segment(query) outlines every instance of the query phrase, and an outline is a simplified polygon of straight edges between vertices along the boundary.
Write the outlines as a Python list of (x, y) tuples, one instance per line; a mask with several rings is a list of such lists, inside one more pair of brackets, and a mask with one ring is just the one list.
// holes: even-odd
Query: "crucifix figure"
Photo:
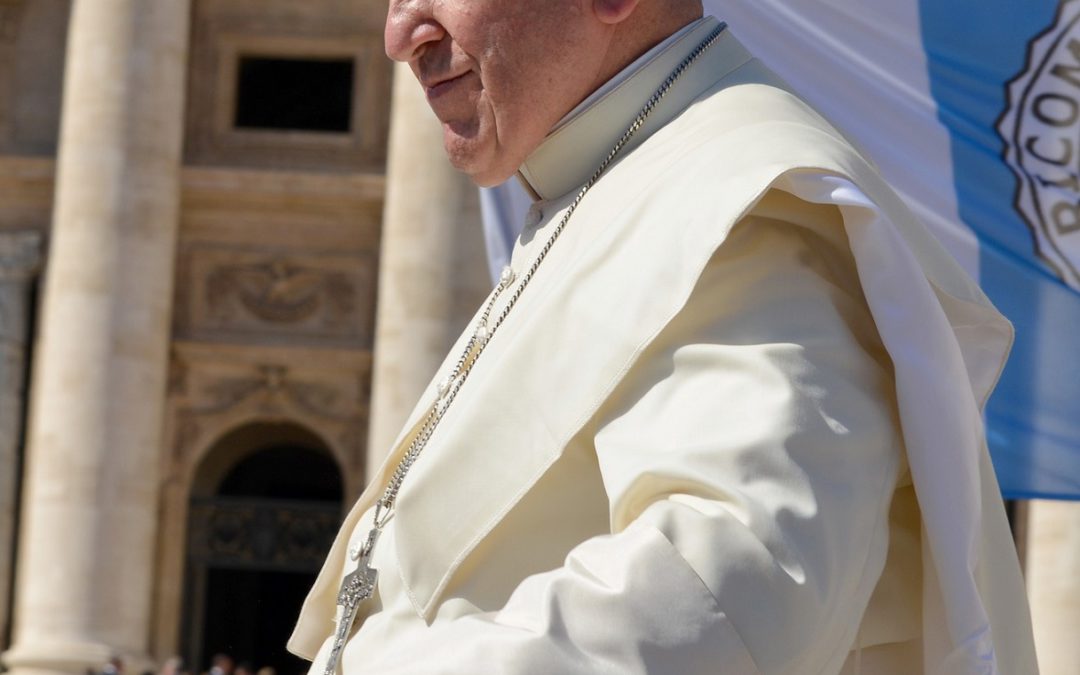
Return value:
[(358, 609), (362, 602), (372, 597), (378, 579), (378, 571), (370, 566), (371, 557), (379, 531), (377, 526), (370, 531), (366, 542), (360, 553), (356, 568), (343, 579), (337, 598), (337, 603), (342, 609), (334, 639), (333, 646), (324, 671), (324, 675), (336, 675), (337, 668), (343, 648), (354, 624)]

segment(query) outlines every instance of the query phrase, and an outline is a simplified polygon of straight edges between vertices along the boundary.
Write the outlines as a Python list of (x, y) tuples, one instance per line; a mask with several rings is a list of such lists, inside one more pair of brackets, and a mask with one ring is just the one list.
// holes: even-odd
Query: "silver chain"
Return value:
[(674, 69), (645, 104), (635, 118), (578, 193), (529, 268), (521, 277), (507, 303), (492, 325), (488, 326), (492, 309), (496, 300), (515, 280), (510, 268), (506, 269), (485, 305), (473, 334), (470, 338), (450, 375), (439, 384), (438, 397), (423, 420), (422, 425), (396, 469), (376, 507), (374, 523), (376, 529), (381, 529), (389, 519), (405, 476), (422, 452), (485, 348), (506, 319), (583, 199), (628, 142), (641, 128), (649, 116), (679, 78), (705, 51), (713, 45), (725, 29), (727, 24), (721, 23)]

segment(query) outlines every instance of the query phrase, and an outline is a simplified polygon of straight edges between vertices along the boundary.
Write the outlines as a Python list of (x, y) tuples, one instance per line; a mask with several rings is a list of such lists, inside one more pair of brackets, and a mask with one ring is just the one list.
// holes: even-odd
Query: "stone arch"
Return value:
[[(263, 420), (240, 425), (222, 433), (196, 464), (188, 492), (188, 522), (185, 558), (181, 651), (193, 671), (205, 670), (213, 653), (227, 653), (239, 662), (249, 662), (252, 667), (272, 666), (278, 672), (298, 671), (304, 665), (284, 651), (284, 645), (303, 600), (337, 531), (344, 494), (343, 469), (325, 442), (315, 433), (299, 424)], [(236, 607), (259, 607), (258, 611), (236, 613)]]
[(343, 499), (345, 478), (349, 470), (339, 452), (331, 443), (317, 432), (304, 424), (293, 420), (262, 420), (255, 418), (242, 421), (211, 439), (195, 461), (190, 464), (189, 495), (201, 497), (210, 497), (217, 493), (221, 483), (236, 466), (273, 446), (292, 446), (305, 449), (324, 456), (332, 461), (342, 481), (342, 492), (335, 492), (334, 500)]
[[(230, 466), (260, 448), (260, 442), (288, 441), (301, 447), (316, 448), (338, 468), (343, 485), (342, 507), (352, 504), (364, 486), (368, 411), (367, 398), (371, 355), (365, 352), (296, 350), (263, 346), (232, 347), (175, 342), (170, 366), (169, 399), (161, 463), (161, 518), (154, 607), (153, 653), (159, 660), (180, 652), (191, 495), (211, 496)], [(339, 507), (337, 524), (344, 511)]]

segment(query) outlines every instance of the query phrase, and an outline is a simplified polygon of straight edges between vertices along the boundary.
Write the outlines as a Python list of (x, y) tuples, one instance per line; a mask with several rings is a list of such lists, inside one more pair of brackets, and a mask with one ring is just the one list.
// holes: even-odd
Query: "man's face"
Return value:
[(595, 87), (606, 38), (588, 12), (592, 0), (390, 0), (385, 36), (387, 55), (396, 60), (408, 62), (424, 89), (429, 104), (442, 124), (445, 147), (452, 164), (483, 185), (492, 185), (507, 179), (540, 143), (554, 124)]

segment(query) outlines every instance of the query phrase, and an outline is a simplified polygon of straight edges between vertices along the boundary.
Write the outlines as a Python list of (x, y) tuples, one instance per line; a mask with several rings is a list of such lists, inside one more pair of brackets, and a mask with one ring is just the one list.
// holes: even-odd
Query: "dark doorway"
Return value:
[(300, 607), (314, 580), (314, 574), (306, 573), (265, 571), (219, 568), (210, 568), (206, 579), (205, 635), (203, 653), (209, 656), (220, 652), (231, 655), (239, 662), (249, 661), (257, 668), (265, 666), (274, 667), (278, 675), (294, 675), (307, 671), (306, 663), (288, 653), (285, 647)]
[(270, 666), (279, 675), (299, 675), (306, 672), (308, 663), (289, 654), (284, 648), (306, 595), (331, 544), (341, 519), (342, 479), (336, 463), (317, 437), (297, 427), (277, 425), (249, 426), (226, 436), (208, 455), (197, 475), (190, 504), (183, 646), (185, 659), (194, 673), (205, 672), (213, 655), (221, 653), (256, 669)]

